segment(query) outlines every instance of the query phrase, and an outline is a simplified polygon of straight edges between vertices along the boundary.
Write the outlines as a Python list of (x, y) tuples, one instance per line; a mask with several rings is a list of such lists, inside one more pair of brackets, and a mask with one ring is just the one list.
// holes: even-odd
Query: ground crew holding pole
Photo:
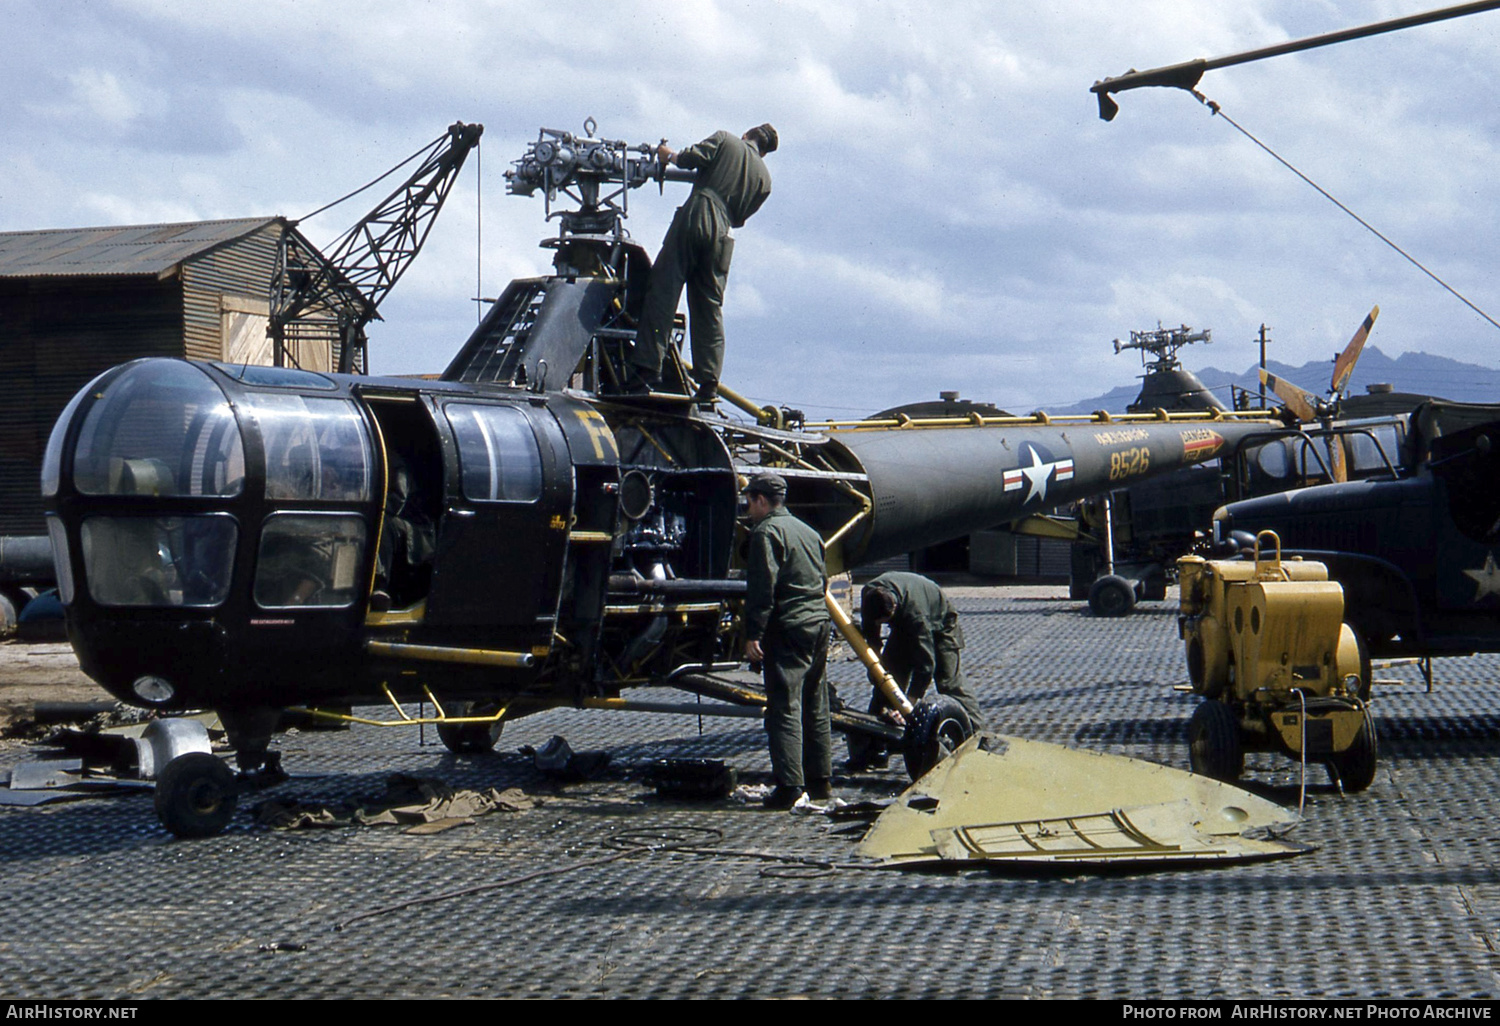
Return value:
[(739, 228), (759, 209), (771, 192), (771, 179), (762, 157), (778, 148), (779, 136), (771, 124), (762, 124), (738, 137), (721, 130), (699, 143), (674, 152), (664, 141), (657, 150), (660, 162), (696, 171), (695, 185), (687, 201), (677, 209), (652, 269), (632, 358), (632, 375), (626, 384), (626, 392), (656, 391), (679, 299), (686, 284), (694, 377), (699, 385), (694, 398), (702, 404), (716, 399), (724, 352), (723, 300), (734, 246), (732, 229)]
[[(957, 611), (936, 582), (915, 573), (894, 571), (882, 574), (864, 585), (861, 595), (861, 629), (872, 646), (880, 649), (881, 662), (914, 704), (919, 701), (931, 685), (962, 706), (976, 731), (983, 726), (983, 717), (976, 699), (966, 688), (960, 662), (964, 642)], [(886, 757), (878, 742), (850, 734), (849, 768), (855, 771), (884, 764)], [(889, 708), (878, 688), (872, 694), (870, 712), (880, 714)], [(882, 627), (890, 625), (889, 636), (881, 647)]]
[(747, 660), (762, 663), (768, 707), (765, 720), (775, 787), (763, 804), (770, 809), (789, 809), (804, 794), (819, 800), (831, 797), (832, 748), (829, 700), (825, 679), (830, 622), (824, 599), (826, 584), (823, 545), (819, 534), (785, 509), (786, 481), (772, 472), (756, 476), (745, 489), (752, 526), (748, 547), (746, 574), (748, 587), (744, 609)]

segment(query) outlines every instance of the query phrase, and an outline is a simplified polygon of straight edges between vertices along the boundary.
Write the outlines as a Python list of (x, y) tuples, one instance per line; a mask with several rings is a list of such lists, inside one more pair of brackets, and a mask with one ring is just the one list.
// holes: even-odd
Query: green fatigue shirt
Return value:
[(779, 506), (755, 525), (749, 539), (747, 574), (748, 591), (744, 609), (747, 640), (761, 640), (770, 629), (810, 627), (829, 619), (825, 601), (825, 567), (822, 541), (817, 532)]
[(771, 192), (771, 178), (764, 162), (754, 145), (722, 129), (700, 143), (685, 148), (676, 153), (675, 162), (679, 167), (697, 171), (693, 192), (707, 192), (717, 198), (725, 207), (733, 227), (740, 228), (759, 209)]
[(913, 661), (911, 680), (912, 689), (920, 693), (933, 679), (937, 664), (936, 641), (946, 634), (953, 648), (962, 649), (964, 645), (957, 612), (936, 583), (918, 574), (895, 571), (881, 575), (866, 584), (866, 588), (878, 586), (892, 592), (896, 599), (896, 610), (890, 623), (892, 640), (899, 639)]

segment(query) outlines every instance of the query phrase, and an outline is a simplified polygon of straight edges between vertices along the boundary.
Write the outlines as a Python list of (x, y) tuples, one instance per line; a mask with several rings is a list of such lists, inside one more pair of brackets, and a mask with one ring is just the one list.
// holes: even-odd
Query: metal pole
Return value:
[[(1259, 366), (1261, 371), (1266, 371), (1266, 345), (1269, 340), (1267, 336), (1267, 327), (1264, 323), (1260, 326), (1259, 335), (1259, 351), (1260, 355)], [(1265, 381), (1262, 375), (1259, 385), (1259, 405), (1261, 409), (1266, 409)]]
[(1114, 575), (1113, 542), (1113, 531), (1112, 494), (1106, 490), (1103, 496), (1105, 564), (1106, 575)]

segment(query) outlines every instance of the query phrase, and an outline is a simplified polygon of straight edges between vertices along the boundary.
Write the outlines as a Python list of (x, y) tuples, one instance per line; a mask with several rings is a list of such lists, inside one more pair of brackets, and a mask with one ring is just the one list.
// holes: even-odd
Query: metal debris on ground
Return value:
[(978, 734), (916, 782), (878, 818), (856, 853), (891, 865), (946, 864), (950, 865), (1044, 863), (1099, 867), (1118, 864), (1246, 861), (1292, 856), (1315, 848), (1287, 841), (1280, 836), (1301, 820), (1295, 812), (1220, 781), (1140, 760), (1008, 737)]
[(477, 818), (495, 812), (519, 812), (541, 807), (542, 801), (527, 794), (519, 788), (476, 790), (454, 789), (438, 781), (397, 774), (388, 779), (386, 797), (382, 802), (358, 806), (336, 805), (313, 805), (273, 800), (261, 803), (255, 810), (257, 822), (275, 829), (341, 828), (355, 826), (405, 825), (404, 833), (421, 835), (439, 833), (458, 826), (472, 825)]
[(91, 775), (81, 758), (35, 760), (18, 764), (10, 771), (8, 787), (0, 790), (0, 806), (28, 807), (136, 791), (151, 786), (138, 782)]
[(154, 780), (161, 769), (178, 756), (191, 753), (212, 754), (211, 732), (223, 733), (217, 717), (210, 712), (201, 715), (156, 719), (130, 724), (81, 730), (67, 729), (56, 732), (47, 739), (47, 745), (77, 757), (95, 772), (106, 771), (121, 779)]
[(521, 754), (532, 757), (537, 769), (550, 778), (566, 782), (580, 782), (594, 778), (606, 769), (610, 761), (610, 753), (602, 751), (574, 752), (564, 737), (555, 734), (539, 749), (529, 745), (519, 748)]
[(100, 775), (89, 768), (81, 757), (34, 760), (17, 764), (10, 773), (7, 787), (0, 790), (0, 806), (14, 806), (27, 807), (125, 793), (134, 793), (152, 786), (140, 781)]
[(14, 790), (30, 790), (62, 787), (76, 782), (83, 777), (83, 760), (78, 758), (33, 760), (16, 765), (10, 775), (9, 787)]

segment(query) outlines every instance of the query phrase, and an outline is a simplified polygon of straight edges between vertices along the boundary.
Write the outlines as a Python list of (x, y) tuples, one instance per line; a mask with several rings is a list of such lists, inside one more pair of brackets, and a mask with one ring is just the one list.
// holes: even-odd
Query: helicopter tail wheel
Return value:
[(1363, 722), (1350, 748), (1329, 758), (1330, 775), (1346, 794), (1362, 792), (1373, 783), (1377, 771), (1378, 751), (1374, 721), (1366, 708)]
[(1189, 722), (1188, 735), (1191, 768), (1193, 772), (1224, 781), (1237, 780), (1243, 774), (1244, 756), (1239, 734), (1239, 724), (1231, 706), (1213, 698), (1201, 703)]
[(210, 754), (194, 752), (174, 758), (160, 773), (155, 790), (155, 809), (162, 825), (178, 838), (201, 838), (215, 835), (222, 831), (232, 818), (238, 799), (236, 774), (224, 761)]
[[(437, 724), (437, 730), (440, 740), (449, 751), (455, 754), (483, 754), (492, 751), (502, 732), (504, 722), (498, 720), (492, 723)], [(498, 709), (491, 706), (481, 706), (468, 702), (453, 703), (451, 714), (456, 717), (493, 715)]]
[(974, 729), (967, 713), (959, 703), (947, 696), (940, 695), (933, 698), (922, 699), (907, 718), (907, 726), (903, 744), (903, 752), (906, 769), (912, 780), (916, 780), (929, 771), (973, 735)]
[(1101, 617), (1123, 617), (1131, 611), (1136, 601), (1136, 591), (1134, 586), (1129, 580), (1117, 575), (1107, 575), (1096, 580), (1089, 590), (1088, 603), (1093, 615)]

